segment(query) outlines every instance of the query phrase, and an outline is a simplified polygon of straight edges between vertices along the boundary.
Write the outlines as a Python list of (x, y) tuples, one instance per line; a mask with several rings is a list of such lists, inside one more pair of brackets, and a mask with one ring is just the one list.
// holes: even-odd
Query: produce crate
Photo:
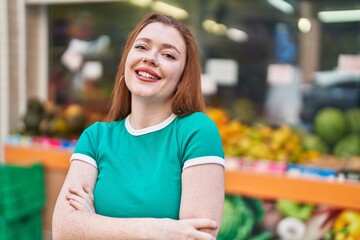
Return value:
[(41, 164), (35, 164), (28, 167), (4, 164), (0, 166), (0, 220), (10, 222), (20, 219), (42, 209), (45, 203), (44, 169)]
[(36, 211), (28, 214), (17, 219), (12, 221), (8, 221), (0, 217), (0, 240), (42, 240), (42, 213), (40, 209)]

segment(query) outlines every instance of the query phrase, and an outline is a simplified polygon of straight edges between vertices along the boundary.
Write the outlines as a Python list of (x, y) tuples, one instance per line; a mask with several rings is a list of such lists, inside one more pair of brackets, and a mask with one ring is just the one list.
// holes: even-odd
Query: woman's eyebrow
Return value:
[[(168, 48), (173, 49), (180, 54), (180, 52), (174, 45), (167, 43), (163, 43), (162, 46), (164, 48)], [(144, 38), (139, 38), (135, 40), (135, 42), (139, 41), (143, 41), (147, 43), (150, 43), (151, 41), (151, 39), (143, 37)]]
[(173, 49), (180, 54), (180, 51), (174, 46), (170, 44), (166, 43), (162, 44), (164, 48), (169, 48)]

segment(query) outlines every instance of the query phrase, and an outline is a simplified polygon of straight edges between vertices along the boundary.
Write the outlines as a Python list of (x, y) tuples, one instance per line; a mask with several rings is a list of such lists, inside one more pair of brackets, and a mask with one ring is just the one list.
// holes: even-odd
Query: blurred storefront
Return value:
[[(85, 125), (103, 118), (106, 112), (122, 48), (129, 32), (142, 15), (151, 11), (160, 11), (180, 19), (191, 27), (198, 40), (203, 71), (203, 91), (208, 107), (212, 109), (221, 109), (220, 116), (239, 121), (242, 125), (263, 124), (279, 129), (284, 125), (314, 133), (315, 127), (314, 122), (317, 114), (326, 107), (334, 107), (344, 112), (360, 107), (360, 12), (346, 12), (343, 19), (338, 11), (360, 9), (360, 2), (356, 0), (238, 0), (169, 0), (163, 1), (143, 0), (116, 1), (112, 0), (6, 0), (0, 3), (0, 159), (5, 159), (4, 145), (9, 143), (9, 135), (32, 133), (37, 136), (74, 139)], [(36, 113), (28, 113), (30, 100), (35, 98), (44, 104), (44, 108), (56, 109), (57, 116), (34, 132), (26, 126), (26, 118), (40, 123)], [(48, 176), (48, 181), (54, 181), (57, 185), (49, 201), (52, 205), (57, 188), (63, 179), (63, 174), (55, 171)], [(342, 188), (345, 195), (356, 189), (354, 201), (359, 201), (360, 193), (358, 182), (355, 187), (346, 186)], [(74, 117), (72, 132), (65, 128), (61, 121), (64, 116)], [(51, 212), (48, 208), (45, 218), (45, 229), (50, 230)], [(231, 146), (226, 150), (237, 157), (245, 152)], [(353, 207), (352, 200), (345, 198), (339, 204)], [(69, 157), (67, 152), (52, 156), (56, 158)], [(291, 163), (296, 163), (300, 157), (296, 154)], [(320, 197), (315, 203), (327, 201)], [(289, 187), (290, 198), (295, 196)], [(231, 145), (230, 136), (229, 132), (227, 142)], [(324, 192), (334, 192), (331, 187)], [(226, 120), (226, 126), (230, 125), (231, 120)], [(62, 164), (58, 169), (67, 169)], [(290, 159), (290, 153), (283, 158)], [(281, 159), (283, 152), (276, 156)], [(270, 158), (268, 154), (260, 158)], [(53, 124), (54, 128), (44, 127)], [(280, 192), (274, 195), (283, 196)], [(86, 119), (77, 117), (84, 115)], [(336, 200), (330, 204), (337, 204)]]
[[(289, 5), (274, 6), (271, 1), (210, 1), (206, 0), (188, 1), (170, 1), (166, 3), (158, 1), (118, 1), (18, 0), (2, 2), (3, 15), (1, 42), (2, 50), (2, 112), (9, 116), (2, 118), (2, 140), (11, 129), (18, 128), (22, 118), (26, 111), (26, 102), (31, 96), (63, 106), (73, 103), (79, 103), (93, 111), (106, 112), (107, 104), (124, 40), (134, 23), (146, 12), (157, 10), (166, 12), (175, 9), (175, 13), (192, 28), (198, 40), (201, 53), (204, 77), (204, 93), (209, 104), (233, 111), (238, 100), (250, 101), (257, 116), (266, 117), (275, 122), (298, 123), (302, 109), (301, 86), (315, 81), (315, 71), (332, 71), (338, 69), (340, 56), (357, 55), (359, 46), (358, 33), (358, 22), (350, 19), (346, 22), (329, 23), (319, 20), (318, 13), (325, 10), (355, 8), (357, 1), (345, 1), (341, 3), (325, 1), (289, 1)], [(283, 98), (281, 88), (285, 90), (287, 84), (293, 89), (291, 94), (283, 97), (290, 99), (287, 107), (277, 100)], [(287, 67), (288, 75), (281, 73)], [(281, 113), (280, 108), (290, 113)], [(355, 64), (352, 70), (357, 71)], [(279, 79), (279, 72), (283, 79)]]

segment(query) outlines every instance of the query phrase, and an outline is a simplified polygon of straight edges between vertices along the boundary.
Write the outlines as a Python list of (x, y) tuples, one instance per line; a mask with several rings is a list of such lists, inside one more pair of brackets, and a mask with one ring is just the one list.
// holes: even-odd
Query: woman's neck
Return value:
[(136, 104), (136, 102), (132, 102), (132, 110), (130, 115), (129, 116), (129, 121), (131, 126), (135, 129), (141, 129), (156, 125), (166, 120), (172, 113), (171, 106), (171, 102), (164, 104), (154, 105), (156, 104), (139, 104), (141, 103)]

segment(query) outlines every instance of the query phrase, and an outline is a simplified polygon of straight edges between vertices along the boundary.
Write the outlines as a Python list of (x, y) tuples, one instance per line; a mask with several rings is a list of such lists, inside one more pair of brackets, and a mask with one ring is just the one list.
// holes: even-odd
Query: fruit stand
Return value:
[[(359, 176), (360, 162), (358, 128), (358, 121), (350, 121), (354, 130), (351, 134), (345, 125), (346, 121), (345, 115), (333, 109), (328, 109), (323, 116), (317, 118), (316, 122), (320, 130), (312, 133), (298, 130), (288, 125), (272, 126), (266, 123), (247, 124), (236, 119), (230, 119), (222, 109), (208, 108), (206, 113), (218, 126), (224, 147), (226, 167), (225, 172), (225, 187), (226, 191), (223, 222), (219, 239), (248, 239), (255, 236), (261, 239), (268, 239), (275, 234), (292, 234), (288, 231), (292, 226), (298, 229), (297, 234), (301, 237), (312, 224), (309, 220), (325, 214), (328, 220), (324, 220), (326, 228), (318, 226), (317, 233), (320, 237), (326, 233), (320, 231), (327, 231), (327, 240), (336, 235), (346, 234), (346, 227), (336, 223), (347, 210), (356, 217), (360, 214), (360, 180)], [(4, 150), (6, 163), (28, 165), (38, 161), (45, 167), (46, 189), (46, 205), (44, 211), (44, 231), (51, 231), (52, 211), (69, 166), (69, 160), (76, 142), (76, 137), (87, 121), (93, 122), (97, 118), (83, 119), (83, 126), (74, 126), (72, 122), (85, 114), (77, 105), (72, 105), (57, 115), (47, 115), (42, 119), (26, 122), (24, 132), (17, 134), (9, 135)], [(329, 125), (328, 117), (335, 119), (336, 128)], [(359, 111), (350, 113), (351, 119), (358, 119)], [(277, 215), (277, 220), (267, 220), (273, 211)], [(34, 132), (33, 136), (26, 135), (27, 132)], [(239, 216), (248, 221), (244, 224)], [(264, 224), (265, 220), (272, 224)], [(264, 229), (259, 230), (260, 224)], [(286, 227), (281, 230), (282, 224)]]
[[(254, 197), (272, 199), (281, 198), (285, 198), (317, 204), (328, 204), (345, 208), (353, 208), (360, 209), (360, 184), (348, 182), (341, 183), (314, 179), (290, 177), (282, 174), (260, 173), (244, 171), (229, 170), (225, 172), (226, 180), (226, 193), (246, 195)], [(46, 181), (47, 205), (45, 208), (45, 221), (46, 230), (51, 230), (51, 219), (52, 211), (58, 192), (65, 177), (69, 162), (71, 152), (49, 148), (19, 147), (20, 146), (5, 145), (5, 158), (7, 163), (18, 164), (30, 164), (34, 162), (40, 162), (44, 164), (47, 173), (46, 175), (49, 181)]]

